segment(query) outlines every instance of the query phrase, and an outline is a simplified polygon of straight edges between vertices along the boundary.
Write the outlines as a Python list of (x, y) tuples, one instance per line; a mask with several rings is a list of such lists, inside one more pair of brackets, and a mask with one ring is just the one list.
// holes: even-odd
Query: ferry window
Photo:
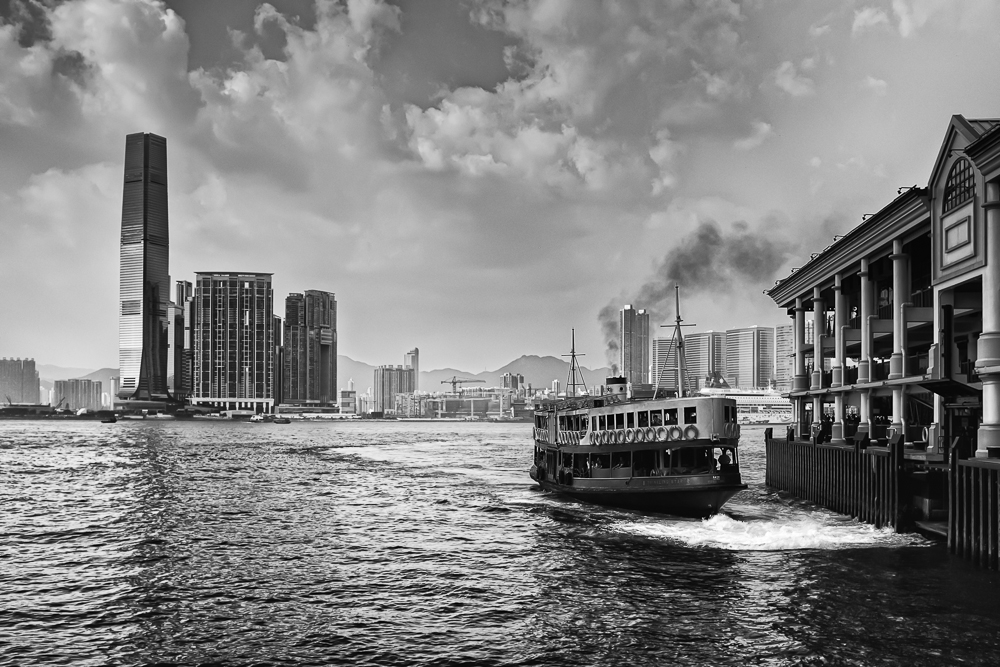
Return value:
[(635, 413), (629, 412), (627, 415), (627, 421), (626, 428), (635, 428)]
[(612, 454), (611, 464), (613, 468), (626, 468), (631, 467), (631, 452), (617, 452)]
[(642, 428), (649, 427), (649, 411), (639, 411), (637, 418), (637, 426)]
[(595, 432), (598, 428), (598, 419), (596, 416), (591, 418), (591, 430)]
[(600, 430), (606, 430), (606, 416), (604, 415), (600, 415), (598, 419), (599, 419), (599, 426)]
[(559, 416), (558, 421), (560, 431), (561, 430), (567, 430), (566, 416), (562, 415), (564, 416)]
[(676, 408), (672, 409), (666, 409), (664, 412), (665, 417), (664, 420), (664, 425), (676, 425), (678, 422), (678, 418), (677, 409)]
[(656, 452), (653, 450), (641, 450), (634, 452), (633, 463), (634, 473), (636, 477), (649, 476), (656, 468)]
[(684, 407), (684, 424), (693, 424), (697, 423), (697, 409), (694, 405), (690, 407)]
[(601, 454), (597, 455), (591, 455), (591, 464), (593, 468), (610, 468), (610, 454)]
[(655, 427), (663, 425), (662, 416), (662, 411), (658, 410), (650, 411), (649, 415), (650, 423), (649, 425)]
[(615, 416), (615, 428), (620, 429), (625, 428), (624, 415), (623, 413), (617, 413)]

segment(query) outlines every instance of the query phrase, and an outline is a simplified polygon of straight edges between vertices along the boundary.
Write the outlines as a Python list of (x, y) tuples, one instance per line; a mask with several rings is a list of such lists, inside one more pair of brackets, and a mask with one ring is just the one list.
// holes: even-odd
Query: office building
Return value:
[(160, 400), (168, 398), (168, 303), (170, 299), (168, 268), (167, 154), (165, 139), (153, 134), (136, 133), (126, 136), (120, 252), (119, 367), (121, 375), (119, 399)]
[(273, 381), (275, 405), (281, 405), (284, 401), (284, 370), (285, 360), (283, 341), (283, 321), (281, 317), (274, 314), (272, 318), (274, 359), (274, 374)]
[(649, 314), (644, 310), (635, 310), (629, 303), (620, 312), (619, 324), (620, 340), (620, 373), (630, 382), (634, 384), (644, 384), (649, 383), (649, 366), (650, 362), (649, 341)]
[(392, 414), (395, 410), (395, 398), (397, 394), (413, 393), (415, 385), (414, 369), (401, 366), (383, 365), (376, 368), (374, 374), (374, 403), (372, 407), (374, 412), (385, 414)]
[(404, 368), (412, 368), (414, 372), (414, 391), (419, 391), (420, 376), (419, 375), (419, 349), (415, 347), (415, 348), (404, 355)]
[(731, 388), (754, 389), (765, 389), (770, 387), (774, 374), (774, 328), (752, 326), (744, 328), (733, 329), (726, 331), (726, 346), (725, 350), (726, 366), (725, 378)]
[(339, 406), (341, 414), (355, 414), (358, 412), (357, 399), (357, 392), (353, 389), (340, 390)]
[(72, 379), (70, 380), (58, 380), (54, 382), (51, 404), (55, 407), (73, 411), (86, 410), (95, 412), (102, 409), (103, 405), (102, 396), (102, 382), (85, 379)]
[(176, 281), (174, 301), (167, 304), (168, 335), (167, 366), (167, 388), (170, 395), (179, 400), (185, 399), (190, 392), (190, 356), (187, 352), (188, 326), (190, 303), (193, 297), (193, 287), (190, 281)]
[(315, 290), (308, 290), (303, 293), (293, 293), (286, 297), (283, 344), (284, 366), (282, 372), (282, 402), (291, 405), (336, 405), (338, 401), (337, 390), (337, 368), (336, 299), (333, 293)]
[[(712, 384), (716, 378), (725, 377), (726, 367), (726, 332), (707, 331), (685, 335), (684, 340), (685, 357), (687, 373), (685, 386), (687, 391), (696, 391)], [(653, 344), (653, 383), (656, 387), (671, 390), (677, 390), (677, 353), (675, 341), (671, 338), (655, 338)]]
[(39, 375), (36, 368), (34, 359), (14, 359), (2, 358), (0, 362), (0, 405), (6, 405), (14, 403), (29, 404), (39, 404), (40, 392)]
[(270, 273), (198, 272), (196, 276), (192, 311), (193, 315), (192, 333), (193, 351), (191, 403), (229, 410), (243, 410), (257, 412), (274, 412), (274, 383), (273, 300)]
[(501, 385), (503, 389), (516, 392), (522, 389), (525, 385), (524, 376), (521, 374), (514, 374), (506, 371), (501, 378)]

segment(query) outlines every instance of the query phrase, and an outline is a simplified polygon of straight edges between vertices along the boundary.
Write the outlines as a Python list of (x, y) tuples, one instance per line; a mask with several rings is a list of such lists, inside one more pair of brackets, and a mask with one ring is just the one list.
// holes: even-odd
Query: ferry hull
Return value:
[(705, 476), (672, 478), (668, 477), (621, 480), (574, 480), (572, 485), (563, 484), (547, 478), (540, 479), (534, 469), (531, 476), (545, 490), (558, 493), (585, 502), (604, 506), (668, 514), (677, 516), (703, 518), (717, 514), (734, 495), (748, 486), (737, 479), (720, 481)]

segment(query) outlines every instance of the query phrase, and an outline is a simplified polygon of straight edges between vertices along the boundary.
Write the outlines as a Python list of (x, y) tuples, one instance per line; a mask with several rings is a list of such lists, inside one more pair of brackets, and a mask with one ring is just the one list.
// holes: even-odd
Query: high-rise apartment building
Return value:
[(775, 326), (775, 387), (780, 391), (790, 391), (794, 372), (794, 324)]
[(649, 315), (645, 310), (635, 310), (629, 303), (620, 312), (619, 324), (620, 340), (620, 372), (630, 382), (634, 384), (644, 384), (649, 383)]
[(272, 323), (273, 335), (274, 361), (274, 374), (273, 381), (275, 406), (284, 403), (284, 369), (285, 361), (283, 341), (283, 322), (281, 317), (273, 315)]
[(167, 304), (168, 324), (167, 388), (170, 395), (179, 400), (185, 399), (190, 391), (190, 356), (188, 351), (190, 303), (193, 298), (193, 284), (188, 281), (176, 281), (174, 301)]
[(65, 409), (76, 411), (83, 409), (96, 412), (102, 409), (102, 382), (85, 379), (72, 379), (70, 380), (58, 380), (54, 382), (54, 388), (52, 394), (52, 405)]
[(229, 410), (251, 410), (255, 412), (274, 412), (274, 386), (273, 299), (270, 273), (198, 272), (196, 277), (192, 309), (193, 317), (192, 336), (193, 344), (192, 385), (191, 404), (206, 405)]
[(376, 367), (374, 374), (374, 400), (373, 411), (386, 414), (395, 412), (396, 394), (413, 393), (415, 388), (414, 369), (401, 366), (384, 365)]
[(39, 376), (33, 359), (5, 359), (0, 359), (0, 405), (6, 405), (10, 403), (38, 404), (40, 396)]
[(726, 331), (726, 380), (732, 388), (764, 389), (769, 387), (774, 375), (774, 328), (752, 326), (744, 328), (734, 329)]
[[(695, 391), (707, 386), (707, 378), (717, 376), (725, 377), (726, 332), (707, 331), (685, 335), (684, 340), (685, 359), (687, 372), (686, 390)], [(653, 373), (652, 382), (659, 388), (677, 390), (677, 353), (676, 342), (671, 338), (655, 338), (653, 345)]]
[(419, 372), (419, 349), (415, 347), (415, 348), (404, 355), (404, 368), (412, 368), (414, 372), (414, 391), (418, 391), (420, 379)]
[(119, 366), (121, 376), (119, 397), (123, 399), (163, 399), (168, 397), (168, 304), (170, 300), (168, 266), (167, 156), (165, 138), (152, 134), (137, 133), (126, 136), (120, 254)]
[(284, 358), (282, 398), (284, 403), (292, 405), (336, 405), (338, 401), (337, 388), (337, 338), (336, 299), (333, 293), (315, 290), (308, 290), (303, 293), (289, 294), (285, 301), (285, 310), (283, 352)]

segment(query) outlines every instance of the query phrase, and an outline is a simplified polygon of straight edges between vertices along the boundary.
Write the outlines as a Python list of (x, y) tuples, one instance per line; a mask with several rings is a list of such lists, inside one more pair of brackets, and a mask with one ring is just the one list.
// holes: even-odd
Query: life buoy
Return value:
[(636, 430), (635, 441), (638, 443), (643, 443), (646, 441), (645, 432), (644, 428), (637, 428)]
[(615, 439), (617, 444), (624, 444), (626, 435), (624, 430), (619, 430), (615, 432)]
[(677, 440), (682, 437), (682, 433), (681, 429), (677, 426), (672, 426), (669, 430), (669, 440)]
[(666, 441), (668, 438), (668, 430), (665, 426), (657, 427), (656, 432), (657, 440), (662, 441)]
[(692, 440), (698, 437), (698, 431), (697, 426), (691, 425), (685, 428), (684, 435), (685, 439)]
[(645, 434), (645, 442), (655, 442), (655, 430), (651, 427), (647, 427), (644, 432)]
[(634, 429), (629, 428), (625, 430), (625, 441), (630, 444), (635, 442), (636, 434)]

